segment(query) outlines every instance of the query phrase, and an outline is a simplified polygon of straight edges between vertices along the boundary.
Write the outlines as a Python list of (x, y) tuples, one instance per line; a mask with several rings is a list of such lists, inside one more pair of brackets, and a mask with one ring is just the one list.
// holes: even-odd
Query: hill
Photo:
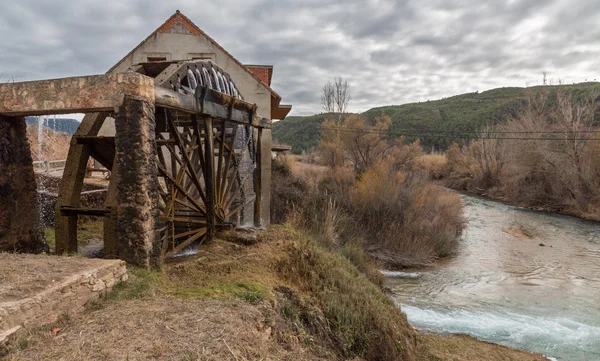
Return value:
[[(427, 148), (445, 149), (455, 141), (460, 143), (465, 142), (479, 129), (486, 124), (493, 125), (504, 122), (511, 117), (515, 116), (526, 103), (527, 91), (539, 91), (543, 86), (526, 88), (514, 87), (499, 88), (481, 92), (467, 93), (433, 101), (387, 106), (370, 109), (363, 114), (371, 121), (383, 113), (391, 117), (392, 121), (391, 134), (395, 137), (404, 136), (411, 141), (419, 138), (422, 144)], [(273, 124), (273, 138), (278, 141), (292, 146), (292, 151), (297, 154), (314, 149), (318, 143), (320, 135), (320, 124), (329, 114), (319, 114), (314, 116), (304, 117), (293, 116)], [(600, 82), (589, 82), (564, 86), (574, 93), (576, 97), (593, 91), (600, 92)], [(545, 88), (555, 88), (553, 85)]]
[[(44, 127), (49, 128), (57, 132), (66, 133), (72, 135), (75, 133), (80, 123), (80, 122), (75, 119), (69, 118), (64, 118), (44, 117), (43, 124)], [(38, 125), (38, 117), (26, 117), (26, 121), (28, 125)]]
[(300, 154), (304, 151), (312, 151), (318, 142), (320, 135), (320, 127), (323, 121), (329, 116), (336, 116), (333, 114), (329, 114), (324, 113), (306, 117), (300, 116), (289, 116), (284, 120), (273, 123), (273, 138), (280, 143), (292, 145), (292, 151), (296, 154)]
[(71, 135), (64, 132), (55, 132), (47, 128), (42, 129), (42, 136), (38, 137), (38, 129), (37, 125), (27, 125), (27, 135), (30, 146), (31, 153), (33, 161), (44, 160), (61, 160), (66, 159), (70, 145)]

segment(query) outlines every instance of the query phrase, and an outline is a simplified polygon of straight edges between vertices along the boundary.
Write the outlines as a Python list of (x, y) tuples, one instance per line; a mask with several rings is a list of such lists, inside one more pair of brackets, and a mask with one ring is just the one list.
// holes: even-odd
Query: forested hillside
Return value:
[[(370, 109), (363, 114), (371, 121), (383, 113), (391, 117), (392, 124), (389, 136), (393, 138), (404, 136), (409, 140), (419, 139), (425, 148), (445, 149), (454, 142), (464, 143), (476, 136), (478, 131), (485, 126), (505, 122), (516, 114), (526, 103), (526, 91), (538, 91), (541, 87), (520, 88), (516, 87), (494, 89), (483, 92), (468, 93), (433, 101), (387, 106)], [(304, 117), (290, 117), (273, 125), (273, 137), (278, 141), (291, 145), (294, 153), (298, 154), (304, 151), (310, 151), (318, 144), (320, 135), (320, 124), (329, 114), (319, 114), (314, 116)], [(600, 92), (600, 83), (593, 82), (564, 86), (569, 91), (573, 91), (575, 95), (593, 91)]]

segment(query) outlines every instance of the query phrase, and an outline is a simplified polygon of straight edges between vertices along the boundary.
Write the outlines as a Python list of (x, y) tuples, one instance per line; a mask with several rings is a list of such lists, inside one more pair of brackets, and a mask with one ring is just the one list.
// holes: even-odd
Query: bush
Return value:
[(598, 159), (600, 148), (596, 140), (599, 132), (589, 132), (595, 127), (596, 99), (594, 95), (582, 98), (568, 92), (559, 86), (551, 93), (543, 91), (530, 95), (528, 104), (520, 114), (498, 129), (513, 138), (527, 138), (527, 140), (511, 139), (484, 139), (503, 133), (490, 133), (462, 148), (454, 144), (448, 151), (448, 164), (445, 176), (447, 186), (458, 189), (498, 198), (521, 206), (545, 209), (551, 211), (571, 214), (600, 221), (600, 163)]
[(305, 182), (292, 176), (292, 171), (288, 162), (273, 161), (272, 165), (271, 186), (271, 223), (276, 224), (284, 223), (292, 210), (304, 203), (304, 198), (307, 192), (308, 187)]
[(418, 266), (430, 263), (437, 258), (448, 256), (454, 252), (458, 243), (458, 238), (464, 226), (460, 195), (429, 183), (423, 175), (413, 174), (408, 176), (398, 171), (388, 163), (383, 162), (365, 173), (356, 184), (349, 197), (349, 207), (360, 227), (364, 229), (365, 248), (373, 255), (389, 264), (399, 267)]
[[(295, 180), (285, 166), (279, 173), (284, 179), (274, 178), (273, 190), (273, 202), (276, 206), (272, 212), (299, 229), (305, 230), (329, 248), (339, 250), (376, 284), (380, 284), (378, 265), (372, 258), (378, 259), (393, 267), (424, 266), (439, 258), (451, 255), (457, 247), (459, 236), (464, 226), (460, 195), (430, 183), (426, 172), (415, 171), (421, 151), (419, 143), (407, 145), (399, 142), (393, 152), (399, 157), (390, 157), (365, 171), (358, 179), (351, 169), (339, 167), (331, 170), (317, 187), (307, 187), (306, 183)], [(364, 254), (354, 257), (357, 246), (361, 246)]]
[(442, 154), (426, 154), (416, 158), (414, 162), (414, 169), (422, 171), (426, 174), (432, 179), (437, 180), (442, 178), (445, 174), (448, 162), (446, 155)]

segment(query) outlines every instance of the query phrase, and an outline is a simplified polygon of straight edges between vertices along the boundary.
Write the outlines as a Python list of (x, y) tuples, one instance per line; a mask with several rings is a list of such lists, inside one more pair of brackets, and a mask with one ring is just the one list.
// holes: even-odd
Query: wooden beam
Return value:
[(205, 92), (196, 97), (184, 94), (165, 88), (157, 86), (155, 90), (156, 97), (155, 102), (156, 106), (189, 114), (196, 114), (207, 115), (215, 118), (229, 120), (239, 124), (248, 125), (259, 128), (272, 128), (272, 123), (267, 119), (256, 116), (256, 107), (255, 105), (208, 88), (202, 88)]
[[(59, 209), (63, 206), (79, 207), (81, 193), (88, 160), (90, 153), (89, 145), (82, 145), (74, 143), (70, 146), (60, 187), (56, 210), (56, 222), (55, 226), (56, 234), (55, 252), (58, 254), (77, 252), (77, 215), (73, 215), (63, 216)], [(78, 128), (74, 136), (96, 136), (108, 115), (108, 113), (92, 113), (85, 116)]]
[(213, 161), (214, 163), (214, 150), (213, 131), (212, 118), (209, 116), (205, 116), (196, 121), (202, 121), (204, 124), (206, 137), (204, 142), (205, 148), (205, 172), (204, 176), (206, 193), (206, 208), (207, 230), (207, 240), (212, 240), (215, 234), (215, 225), (216, 221), (215, 210), (215, 175)]
[(258, 131), (257, 147), (256, 148), (257, 152), (256, 156), (257, 162), (256, 171), (255, 169), (256, 179), (255, 190), (256, 196), (254, 206), (254, 222), (256, 227), (260, 227), (263, 225), (262, 218), (262, 159), (262, 135), (263, 129), (259, 128)]
[(60, 208), (61, 214), (65, 216), (79, 215), (96, 216), (104, 217), (106, 216), (110, 216), (111, 212), (111, 209), (91, 208), (83, 208), (64, 206)]

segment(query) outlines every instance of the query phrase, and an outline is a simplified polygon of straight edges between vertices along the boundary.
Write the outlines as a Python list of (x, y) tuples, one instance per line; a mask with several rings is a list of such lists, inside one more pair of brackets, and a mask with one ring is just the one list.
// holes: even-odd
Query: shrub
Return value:
[[(600, 165), (598, 159), (600, 147), (593, 139), (598, 137), (598, 132), (589, 132), (596, 127), (595, 116), (597, 105), (595, 96), (581, 97), (567, 93), (564, 88), (558, 87), (550, 93), (544, 90), (529, 96), (528, 105), (515, 117), (506, 124), (498, 128), (502, 133), (490, 133), (460, 149), (454, 144), (448, 151), (448, 164), (445, 177), (449, 187), (499, 198), (518, 205), (577, 215), (592, 219), (600, 220), (600, 176)], [(506, 139), (485, 139), (499, 134), (507, 134)], [(519, 137), (527, 140), (514, 139)]]
[(303, 204), (308, 187), (305, 182), (292, 176), (292, 172), (289, 162), (273, 161), (272, 165), (271, 186), (271, 223), (278, 224), (285, 222), (288, 216), (293, 209), (299, 205)]
[(457, 240), (464, 226), (460, 195), (429, 183), (423, 175), (412, 174), (408, 176), (392, 167), (390, 163), (383, 162), (362, 175), (349, 197), (349, 209), (365, 232), (365, 247), (372, 254), (386, 262), (399, 267), (424, 265), (437, 258), (447, 256), (454, 252), (457, 245)]
[(415, 159), (414, 164), (414, 169), (422, 171), (426, 174), (432, 179), (440, 179), (444, 176), (448, 162), (448, 160), (445, 154), (427, 154), (419, 156)]

